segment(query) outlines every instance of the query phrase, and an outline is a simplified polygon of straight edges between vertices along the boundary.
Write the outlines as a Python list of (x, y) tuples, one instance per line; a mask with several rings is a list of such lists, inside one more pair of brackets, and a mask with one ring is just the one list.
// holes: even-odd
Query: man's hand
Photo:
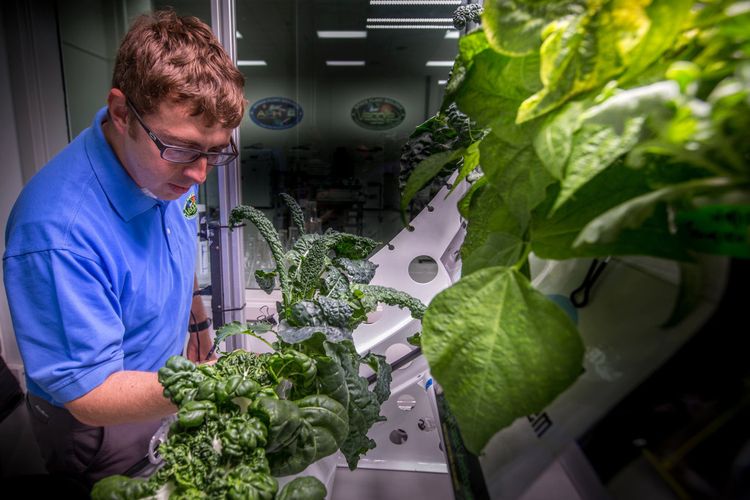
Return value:
[(211, 327), (210, 329), (211, 322), (208, 318), (200, 295), (197, 294), (199, 287), (197, 278), (194, 274), (194, 292), (191, 304), (191, 320), (190, 325), (194, 328), (202, 328), (197, 332), (189, 330), (189, 339), (185, 354), (188, 359), (194, 362), (199, 363), (218, 359), (214, 354), (207, 360), (207, 356), (213, 345), (213, 337)]
[(217, 359), (217, 358), (214, 352), (209, 359), (207, 356), (213, 345), (213, 336), (210, 327), (195, 333), (189, 333), (189, 339), (186, 351), (186, 357), (193, 362), (200, 363)]

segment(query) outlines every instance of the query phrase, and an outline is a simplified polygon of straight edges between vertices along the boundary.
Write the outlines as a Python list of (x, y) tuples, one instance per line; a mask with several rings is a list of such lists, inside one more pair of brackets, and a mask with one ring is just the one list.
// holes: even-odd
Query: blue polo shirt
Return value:
[(107, 112), (105, 108), (98, 112), (92, 126), (84, 131), (30, 180), (14, 205), (6, 229), (6, 250), (3, 258), (5, 287), (18, 346), (23, 359), (28, 390), (58, 406), (80, 397), (99, 385), (112, 373), (123, 370), (157, 371), (169, 356), (182, 353), (187, 332), (193, 285), (197, 224), (192, 212), (184, 209), (195, 203), (196, 187), (176, 201), (157, 200), (143, 193), (123, 167), (106, 141), (101, 128)]

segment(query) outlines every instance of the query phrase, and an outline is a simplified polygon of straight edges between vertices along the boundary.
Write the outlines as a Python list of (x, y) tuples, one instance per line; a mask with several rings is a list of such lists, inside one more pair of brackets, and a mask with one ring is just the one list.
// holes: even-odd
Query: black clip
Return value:
[(267, 322), (272, 325), (277, 325), (277, 322), (274, 316), (270, 311), (270, 309), (267, 305), (263, 305), (260, 309), (261, 314), (256, 318), (256, 321), (263, 322)]
[(231, 308), (222, 309), (222, 312), (226, 313), (227, 312), (243, 310), (246, 306), (246, 303), (243, 303), (243, 305), (241, 307)]
[[(601, 261), (595, 258), (592, 262), (582, 283), (579, 287), (572, 291), (569, 297), (572, 304), (577, 308), (585, 307), (589, 303), (591, 290), (594, 284), (606, 266), (610, 259), (610, 256)], [(580, 299), (578, 298), (580, 294), (584, 295)]]

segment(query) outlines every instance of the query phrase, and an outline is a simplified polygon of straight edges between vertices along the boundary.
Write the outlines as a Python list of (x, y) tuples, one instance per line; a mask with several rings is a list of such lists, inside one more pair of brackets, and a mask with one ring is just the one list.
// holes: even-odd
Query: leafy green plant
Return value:
[[(469, 226), (462, 248), (462, 279), (436, 296), (425, 311), (421, 343), (432, 373), (442, 387), (469, 449), (478, 454), (490, 438), (517, 418), (539, 412), (577, 379), (582, 370), (583, 345), (576, 328), (560, 308), (530, 286), (528, 257), (530, 253), (546, 260), (644, 254), (678, 261), (687, 269), (698, 251), (749, 258), (750, 119), (750, 7), (747, 2), (670, 0), (639, 2), (608, 0), (593, 2), (577, 1), (485, 0), (479, 28), (462, 37), (440, 113), (417, 129), (414, 136), (432, 145), (428, 155), (409, 167), (402, 207), (435, 178), (459, 167), (458, 180), (480, 173), (458, 205)], [(433, 124), (455, 110), (466, 115), (471, 130), (484, 130), (467, 141), (456, 141), (434, 132)], [(677, 309), (690, 310), (683, 302)]]
[[(366, 259), (378, 244), (370, 239), (332, 231), (321, 234), (304, 234), (300, 207), (290, 196), (283, 196), (302, 235), (289, 251), (285, 253), (271, 222), (254, 207), (238, 206), (231, 211), (230, 222), (234, 227), (246, 220), (254, 224), (270, 245), (276, 268), (257, 272), (269, 293), (279, 280), (283, 300), (276, 305), (279, 318), (276, 342), (270, 344), (260, 335), (273, 329), (269, 323), (242, 324), (236, 321), (218, 329), (214, 349), (230, 335), (252, 335), (269, 345), (274, 351), (260, 354), (239, 350), (223, 353), (215, 364), (195, 364), (180, 356), (172, 356), (157, 373), (166, 396), (179, 408), (166, 440), (157, 449), (164, 463), (149, 479), (135, 479), (113, 475), (96, 483), (92, 498), (144, 498), (161, 492), (172, 498), (324, 499), (327, 488), (314, 477), (296, 478), (279, 491), (276, 478), (298, 473), (316, 461), (341, 450), (351, 470), (356, 468), (359, 458), (376, 445), (366, 434), (374, 423), (386, 419), (380, 415), (380, 405), (390, 397), (391, 368), (382, 355), (356, 353), (352, 333), (381, 302), (409, 309), (414, 317), (421, 319), (425, 306), (413, 297), (388, 287), (370, 285), (376, 266)], [(378, 374), (373, 389), (359, 373), (363, 362)]]

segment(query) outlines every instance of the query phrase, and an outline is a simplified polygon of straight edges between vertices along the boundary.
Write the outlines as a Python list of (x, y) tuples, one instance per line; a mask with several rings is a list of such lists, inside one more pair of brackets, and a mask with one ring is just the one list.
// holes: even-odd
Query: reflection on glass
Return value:
[[(445, 39), (446, 29), (365, 29), (368, 18), (451, 18), (456, 5), (375, 5), (347, 0), (312, 2), (304, 0), (245, 0), (236, 2), (237, 60), (263, 60), (264, 66), (239, 66), (247, 80), (248, 112), (240, 126), (242, 202), (263, 210), (280, 230), (281, 239), (289, 246), (298, 237), (279, 193), (287, 193), (297, 200), (304, 212), (307, 232), (321, 232), (329, 228), (370, 237), (385, 244), (401, 230), (399, 178), (402, 147), (416, 127), (437, 112), (445, 89), (437, 81), (447, 79), (450, 68), (425, 66), (429, 60), (453, 60), (457, 52), (457, 39)], [(253, 274), (261, 263), (266, 243), (246, 235), (246, 244), (263, 248), (245, 248), (254, 258), (246, 258), (247, 283), (255, 287)], [(365, 61), (359, 66), (327, 66), (330, 61)], [(417, 196), (415, 212), (430, 201)], [(318, 32), (336, 32), (336, 37), (320, 37)]]
[[(71, 140), (90, 125), (97, 111), (106, 104), (107, 95), (110, 89), (115, 58), (121, 38), (137, 15), (161, 8), (172, 7), (179, 15), (193, 15), (211, 25), (211, 3), (207, 0), (141, 1), (124, 0), (89, 0), (83, 9), (80, 2), (56, 1), (68, 120), (68, 126)], [(210, 284), (210, 268), (209, 249), (205, 231), (206, 224), (218, 220), (218, 190), (216, 171), (214, 170), (199, 191), (199, 237), (197, 243), (196, 275), (202, 288)]]

